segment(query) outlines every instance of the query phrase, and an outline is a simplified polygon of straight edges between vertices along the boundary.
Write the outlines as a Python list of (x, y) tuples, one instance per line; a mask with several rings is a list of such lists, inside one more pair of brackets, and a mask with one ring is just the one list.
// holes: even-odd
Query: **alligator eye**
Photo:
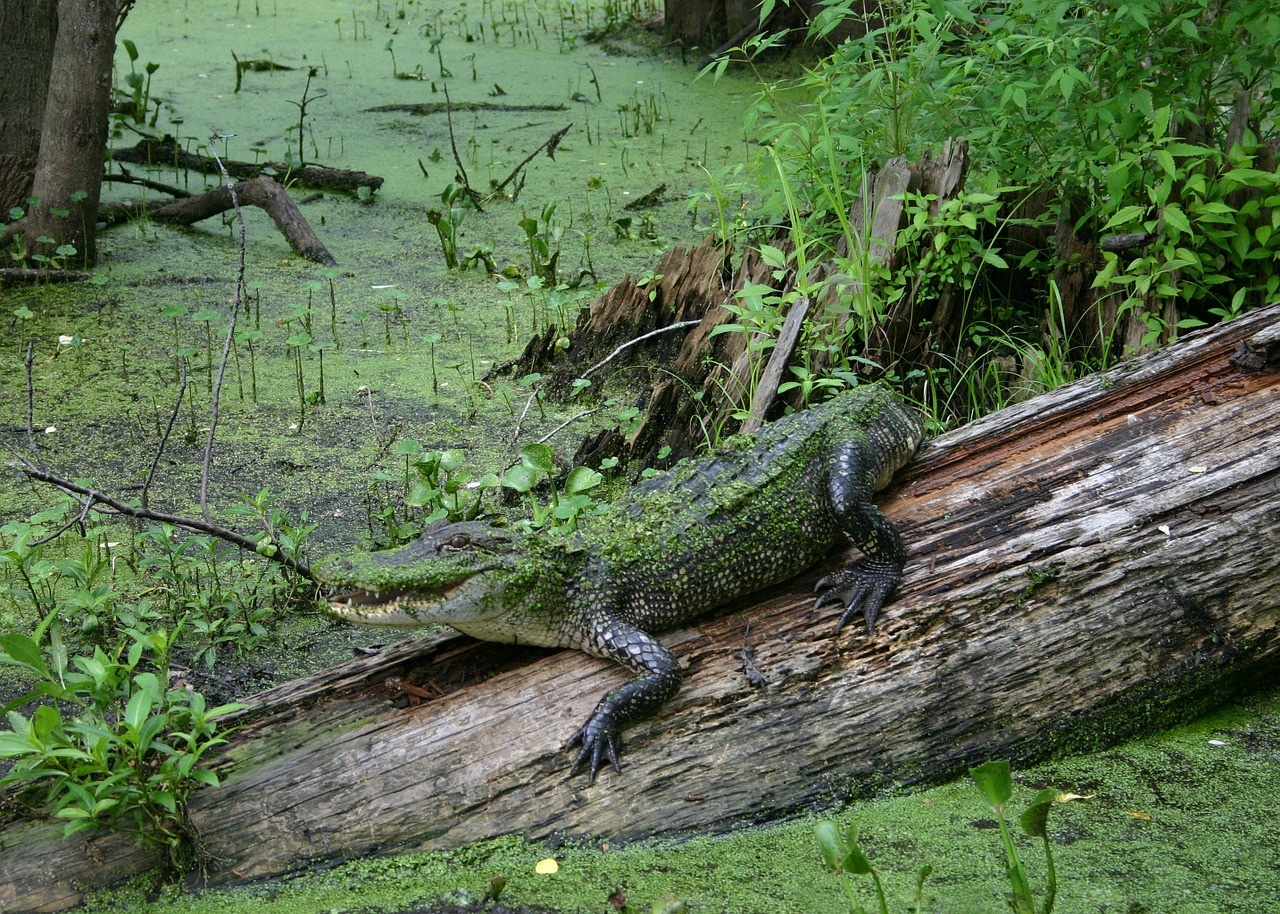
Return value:
[(471, 545), (471, 539), (469, 535), (462, 533), (457, 533), (453, 535), (441, 545), (441, 550), (456, 551), (460, 551), (465, 549)]

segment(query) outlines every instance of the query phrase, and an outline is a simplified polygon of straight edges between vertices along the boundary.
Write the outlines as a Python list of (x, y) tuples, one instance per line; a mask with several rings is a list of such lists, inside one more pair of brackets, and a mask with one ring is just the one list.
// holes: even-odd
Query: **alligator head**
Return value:
[(519, 572), (527, 557), (519, 547), (520, 535), (479, 521), (437, 522), (430, 525), (417, 540), (399, 548), (324, 559), (312, 570), (327, 590), (330, 610), (337, 617), (365, 625), (413, 627), (439, 622), (461, 628), (468, 622), (483, 622), (517, 605), (528, 587), (519, 582), (528, 576)]

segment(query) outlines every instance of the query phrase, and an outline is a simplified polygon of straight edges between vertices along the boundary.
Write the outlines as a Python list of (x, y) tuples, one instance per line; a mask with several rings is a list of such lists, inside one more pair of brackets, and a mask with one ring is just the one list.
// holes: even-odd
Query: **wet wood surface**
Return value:
[[(1211, 706), (1237, 684), (1275, 668), (1280, 644), (1280, 305), (1193, 337), (1126, 366), (1037, 397), (927, 443), (882, 503), (910, 546), (905, 580), (871, 637), (854, 629), (832, 637), (839, 607), (813, 608), (812, 585), (839, 557), (788, 583), (663, 637), (687, 669), (683, 691), (662, 713), (625, 731), (622, 775), (606, 769), (594, 787), (566, 774), (570, 755), (561, 748), (604, 691), (626, 677), (621, 669), (574, 651), (545, 652), (438, 637), (405, 644), (261, 695), (218, 762), (225, 784), (196, 794), (192, 806), (217, 884), (282, 873), (313, 862), (448, 846), (500, 834), (618, 840), (722, 829), (876, 790), (877, 785), (938, 780), (991, 757), (1030, 759), (1057, 746), (1098, 746)], [(20, 822), (0, 832), (0, 909), (53, 911), (80, 901), (80, 886), (111, 883), (154, 862), (148, 855), (109, 835), (63, 842), (57, 825)], [(749, 685), (739, 651), (750, 644), (765, 685)]]

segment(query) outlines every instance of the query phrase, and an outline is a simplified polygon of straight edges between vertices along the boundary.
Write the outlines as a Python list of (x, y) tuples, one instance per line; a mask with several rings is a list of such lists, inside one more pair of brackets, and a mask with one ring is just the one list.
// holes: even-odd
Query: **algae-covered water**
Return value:
[[(328, 272), (294, 255), (264, 213), (246, 211), (249, 302), (227, 372), (213, 457), (212, 502), (215, 512), (268, 485), (316, 521), (318, 552), (367, 540), (370, 480), (403, 467), (400, 445), (459, 448), (476, 471), (500, 471), (527, 444), (585, 410), (580, 402), (527, 404), (535, 381), (489, 373), (551, 322), (566, 327), (602, 285), (652, 270), (662, 249), (704, 236), (710, 175), (753, 154), (739, 119), (759, 87), (745, 76), (695, 82), (697, 54), (666, 45), (633, 23), (656, 11), (640, 3), (239, 0), (223, 2), (141, 0), (122, 29), (139, 59), (120, 49), (116, 76), (152, 68), (148, 118), (193, 151), (210, 142), (223, 158), (307, 163), (362, 170), (386, 180), (372, 196), (293, 193), (339, 266)], [(240, 254), (231, 220), (177, 230), (140, 219), (101, 235), (98, 284), (0, 288), (0, 436), (7, 447), (28, 451), (25, 353), (32, 343), (32, 431), (49, 466), (113, 492), (136, 495), (186, 379), (186, 388), (149, 496), (154, 507), (192, 513), (214, 379)], [(1273, 694), (1161, 737), (1023, 773), (1021, 799), (1043, 784), (1094, 797), (1055, 810), (1052, 831), (1061, 880), (1057, 912), (1240, 912), (1280, 910), (1275, 869), (1280, 699)], [(791, 824), (673, 845), (538, 847), (513, 838), (436, 854), (371, 860), (282, 882), (150, 904), (126, 893), (95, 905), (94, 910), (319, 912), (401, 910), (442, 897), (477, 899), (495, 874), (507, 877), (503, 901), (573, 911), (644, 910), (670, 894), (694, 911), (821, 912), (850, 909), (837, 878), (821, 870), (808, 819)], [(860, 828), (897, 910), (905, 910), (917, 867), (932, 864), (924, 911), (1002, 912), (1002, 863), (992, 823), (970, 785), (957, 784), (857, 805), (838, 815)], [(572, 123), (552, 158), (531, 159), (517, 197), (511, 187), (461, 218), (458, 248), (463, 257), (481, 246), (509, 276), (449, 269), (429, 213), (455, 178), (454, 147), (473, 186), (484, 194), (555, 133)], [(566, 458), (593, 423), (612, 423), (633, 401), (624, 376), (600, 379), (587, 394), (597, 411), (550, 437)], [(48, 504), (50, 496), (7, 467), (0, 479), (0, 521), (22, 518)], [(345, 629), (303, 619), (314, 630), (273, 661), (277, 675), (332, 661), (332, 653), (297, 650)], [(524, 219), (559, 253), (555, 283), (536, 279)], [(147, 177), (198, 192), (216, 178), (161, 167)], [(107, 190), (108, 199), (156, 193), (120, 182)], [(236, 58), (292, 68), (245, 70), (237, 89)], [(1036, 847), (1023, 847), (1037, 887), (1044, 875)], [(560, 861), (555, 875), (537, 874), (534, 865), (552, 855)], [(662, 187), (653, 206), (626, 208)], [(137, 139), (126, 127), (115, 144), (129, 146)], [(454, 122), (440, 110), (447, 89)]]
[[(688, 206), (712, 170), (749, 155), (739, 119), (757, 87), (743, 79), (694, 82), (696, 68), (633, 21), (651, 11), (639, 3), (140, 3), (122, 28), (117, 78), (148, 71), (148, 120), (193, 152), (211, 147), (225, 159), (278, 162), (315, 164), (362, 171), (386, 179), (378, 192), (360, 197), (296, 191), (303, 213), (339, 263), (332, 271), (295, 256), (264, 212), (246, 207), (248, 298), (222, 396), (214, 468), (218, 505), (268, 485), (322, 522), (317, 543), (351, 543), (366, 535), (360, 494), (371, 473), (398, 465), (386, 455), (404, 440), (465, 450), (476, 471), (501, 470), (524, 443), (540, 438), (582, 408), (542, 402), (512, 434), (533, 386), (520, 378), (488, 375), (549, 324), (570, 328), (578, 309), (625, 272), (648, 273), (662, 248), (706, 235)], [(230, 216), (184, 230), (159, 226), (143, 218), (100, 235), (99, 286), (5, 288), (0, 313), (10, 330), (0, 342), (0, 418), (6, 440), (26, 450), (23, 356), (33, 342), (34, 423), (50, 466), (117, 492), (138, 486), (178, 397), (184, 356), (189, 383), (152, 502), (189, 510), (229, 308), (239, 251)], [(458, 257), (482, 250), (504, 275), (448, 269), (429, 210), (449, 212), (441, 197), (458, 178), (455, 149), (472, 186), (484, 197), (483, 213), (454, 202)], [(195, 192), (218, 182), (217, 176), (127, 164), (130, 173)], [(9, 517), (36, 510), (44, 498), (8, 477), (0, 501)], [(592, 421), (607, 425), (627, 388), (601, 380)], [(498, 195), (489, 192), (564, 127), (554, 158), (538, 153)], [(550, 443), (570, 453), (590, 426), (570, 423)], [(105, 192), (109, 199), (156, 197), (145, 187), (115, 182)], [(131, 119), (123, 117), (115, 147), (132, 146), (138, 138)], [(237, 58), (292, 69), (244, 70), (237, 84)], [(534, 267), (555, 255), (555, 274)], [(530, 233), (547, 248), (531, 256)], [(454, 111), (451, 138), (445, 91)]]

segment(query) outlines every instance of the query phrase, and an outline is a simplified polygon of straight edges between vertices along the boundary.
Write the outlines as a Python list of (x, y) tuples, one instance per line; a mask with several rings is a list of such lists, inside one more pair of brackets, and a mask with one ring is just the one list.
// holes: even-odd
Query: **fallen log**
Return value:
[(333, 266), (336, 261), (283, 187), (271, 177), (265, 175), (236, 183), (233, 189), (224, 184), (205, 193), (168, 201), (155, 200), (117, 204), (117, 208), (129, 218), (144, 212), (151, 220), (172, 225), (189, 225), (234, 209), (237, 202), (243, 206), (256, 206), (267, 212), (295, 253), (313, 262)]
[[(623, 671), (577, 652), (545, 652), (438, 637), (404, 644), (261, 696), (219, 761), (224, 786), (196, 794), (191, 806), (217, 883), (282, 873), (311, 862), (449, 846), (498, 834), (625, 839), (725, 828), (872, 791), (886, 783), (915, 783), (953, 776), (967, 765), (1003, 755), (1024, 763), (1057, 748), (1094, 748), (1195, 714), (1277, 668), (1280, 640), (1280, 309), (1279, 304), (1191, 337), (1130, 364), (1037, 397), (928, 442), (883, 503), (912, 552), (903, 584), (873, 634), (831, 634), (840, 607), (815, 609), (811, 588), (833, 563), (663, 638), (687, 668), (684, 690), (657, 717), (627, 729), (622, 776), (606, 770), (594, 787), (566, 774), (569, 758), (560, 746)], [(155, 859), (108, 834), (64, 845), (57, 824), (26, 822), (0, 832), (0, 907), (10, 911), (55, 910), (80, 901), (82, 887), (115, 882)], [(753, 688), (743, 671), (744, 644), (767, 683)]]
[[(232, 177), (246, 180), (261, 176), (286, 175), (290, 184), (306, 188), (328, 190), (355, 195), (364, 187), (369, 192), (376, 192), (384, 182), (383, 178), (362, 172), (311, 165), (291, 165), (283, 163), (261, 162), (253, 163), (230, 160), (221, 163)], [(115, 148), (111, 154), (112, 160), (190, 170), (217, 175), (222, 174), (215, 157), (191, 153), (181, 147), (173, 137), (166, 136), (160, 140), (145, 138), (133, 147)]]
[(151, 212), (150, 216), (154, 221), (180, 225), (188, 225), (233, 209), (237, 201), (242, 205), (255, 205), (268, 213), (292, 248), (301, 256), (314, 262), (331, 266), (337, 263), (283, 187), (268, 175), (236, 183), (233, 190), (224, 185), (198, 196), (176, 200)]

